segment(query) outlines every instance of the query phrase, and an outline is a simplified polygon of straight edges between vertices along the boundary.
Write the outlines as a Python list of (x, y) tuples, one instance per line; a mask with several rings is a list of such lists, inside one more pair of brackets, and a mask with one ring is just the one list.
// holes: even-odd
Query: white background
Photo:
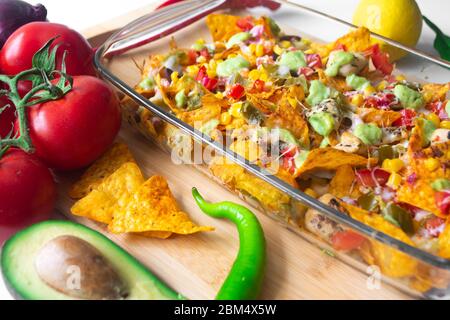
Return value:
[[(29, 0), (27, 1), (34, 4), (39, 3), (44, 4), (48, 11), (48, 19), (53, 22), (58, 22), (68, 25), (72, 28), (80, 31), (105, 21), (124, 14), (128, 11), (134, 10), (150, 4), (163, 1), (145, 0), (81, 0), (77, 1), (67, 0), (43, 0), (39, 1)], [(351, 21), (353, 12), (359, 0), (297, 0), (298, 3), (317, 9), (348, 21)], [(417, 0), (423, 14), (440, 27), (446, 34), (450, 34), (450, 25), (449, 21), (450, 9), (450, 0)], [(422, 36), (418, 45), (420, 49), (435, 54), (432, 44), (434, 39), (434, 35), (428, 27), (424, 25)], [(0, 279), (0, 300), (10, 299), (10, 297)]]

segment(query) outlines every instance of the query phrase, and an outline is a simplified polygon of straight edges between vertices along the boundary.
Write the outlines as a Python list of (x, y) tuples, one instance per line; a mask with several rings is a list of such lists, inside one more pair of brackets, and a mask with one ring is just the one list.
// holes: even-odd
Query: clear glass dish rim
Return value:
[[(291, 186), (258, 166), (251, 163), (245, 159), (202, 133), (144, 97), (123, 81), (105, 66), (102, 61), (109, 45), (115, 41), (117, 36), (125, 34), (128, 28), (134, 23), (142, 18), (129, 23), (115, 33), (102, 45), (97, 50), (94, 57), (94, 64), (101, 76), (110, 82), (121, 91), (154, 114), (170, 124), (175, 126), (183, 131), (199, 142), (213, 148), (216, 151), (230, 159), (260, 179), (270, 184), (285, 194), (309, 207), (317, 210), (336, 221), (343, 224), (368, 237), (389, 246), (425, 263), (441, 269), (450, 270), (450, 259), (443, 258), (407, 244), (354, 219), (335, 209), (326, 205)], [(352, 24), (324, 14), (312, 9), (285, 1), (276, 1), (283, 5), (294, 5), (300, 10), (329, 20), (333, 20), (337, 23), (355, 27)], [(394, 41), (388, 41), (390, 44), (402, 49), (407, 48), (410, 53), (415, 55), (420, 58), (442, 66), (442, 60), (422, 54), (414, 49), (400, 45)], [(196, 21), (192, 21), (184, 25), (174, 32), (178, 31)], [(386, 38), (376, 34), (372, 34), (377, 38), (384, 39)], [(168, 37), (167, 34), (160, 38)], [(218, 7), (217, 11), (223, 9)], [(152, 16), (149, 13), (147, 17)]]

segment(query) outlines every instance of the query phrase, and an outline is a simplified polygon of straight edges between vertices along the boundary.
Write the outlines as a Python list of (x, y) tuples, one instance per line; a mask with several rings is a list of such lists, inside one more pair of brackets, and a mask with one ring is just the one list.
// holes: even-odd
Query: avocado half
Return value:
[(152, 300), (183, 299), (183, 297), (168, 287), (131, 255), (102, 234), (85, 226), (70, 221), (52, 220), (36, 224), (17, 233), (4, 244), (1, 255), (1, 267), (3, 277), (8, 288), (16, 298), (31, 300), (57, 300), (78, 299), (48, 285), (38, 273), (36, 267), (36, 260), (43, 247), (54, 240), (64, 238), (81, 239), (95, 248), (115, 271), (117, 275), (125, 285), (127, 292), (123, 299), (136, 300)]

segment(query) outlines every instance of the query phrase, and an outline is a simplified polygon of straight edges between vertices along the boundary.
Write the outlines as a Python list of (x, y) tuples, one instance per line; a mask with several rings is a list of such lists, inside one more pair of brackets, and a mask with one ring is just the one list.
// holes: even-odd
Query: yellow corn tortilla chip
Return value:
[(128, 162), (136, 162), (127, 145), (118, 142), (113, 144), (113, 146), (102, 156), (97, 160), (88, 168), (77, 182), (73, 184), (69, 192), (69, 196), (74, 199), (81, 199), (98, 186), (101, 182), (124, 164)]
[(319, 78), (324, 84), (337, 90), (341, 92), (348, 91), (352, 90), (352, 87), (348, 86), (344, 77), (328, 77), (323, 69), (319, 69), (317, 70), (319, 77)]
[(353, 167), (359, 167), (370, 166), (376, 164), (377, 160), (372, 158), (370, 159), (363, 157), (359, 155), (349, 153), (336, 149), (329, 147), (324, 148), (320, 148), (310, 151), (306, 159), (300, 168), (295, 172), (295, 176), (297, 177), (310, 172), (318, 170), (335, 170), (344, 165), (349, 165)]
[(146, 232), (143, 232), (135, 234), (137, 235), (150, 238), (166, 239), (170, 237), (173, 233), (172, 232), (162, 231), (150, 231)]
[(228, 106), (227, 100), (220, 99), (216, 97), (212, 94), (206, 94), (201, 98), (201, 102), (202, 106), (200, 108), (190, 111), (184, 111), (179, 114), (179, 118), (183, 121), (193, 126), (198, 122), (199, 124), (203, 124), (213, 119), (219, 119), (221, 114), (222, 108)]
[(356, 182), (356, 177), (354, 169), (349, 165), (343, 165), (336, 170), (336, 173), (330, 183), (328, 192), (335, 196), (340, 198), (348, 196), (355, 199), (361, 195), (361, 193), (358, 188)]
[(206, 24), (209, 29), (214, 41), (226, 41), (232, 36), (237, 33), (242, 32), (242, 31), (237, 25), (237, 21), (241, 18), (238, 16), (229, 15), (221, 14), (211, 14), (206, 17)]
[(450, 83), (440, 84), (429, 83), (422, 86), (422, 93), (427, 103), (429, 102), (444, 101), (446, 98), (447, 93), (450, 89)]
[[(416, 273), (417, 267), (417, 262), (405, 254), (391, 247), (374, 240), (369, 240), (369, 242), (362, 246), (360, 250), (362, 256), (367, 263), (379, 266), (384, 275), (394, 277), (403, 277), (412, 276)], [(360, 208), (351, 205), (341, 201), (340, 205), (349, 213), (352, 218), (361, 222), (396, 239), (413, 246), (415, 245), (410, 238), (398, 227), (387, 221), (380, 215), (372, 213)]]
[(129, 162), (124, 164), (117, 170), (103, 181), (100, 185), (86, 196), (75, 203), (71, 209), (72, 214), (85, 217), (102, 223), (108, 224), (111, 222), (118, 205), (125, 205), (128, 199), (139, 187), (144, 182), (144, 178), (137, 164), (132, 162)]
[(352, 52), (361, 52), (369, 48), (372, 44), (371, 37), (369, 29), (361, 27), (345, 35), (338, 39), (334, 43), (334, 47), (341, 45), (345, 46), (346, 50)]
[(444, 230), (439, 237), (439, 254), (440, 256), (445, 258), (450, 259), (450, 224), (448, 219)]
[(124, 199), (124, 205), (116, 208), (113, 219), (107, 228), (114, 233), (126, 233), (128, 232), (137, 233), (153, 231), (164, 232), (170, 232), (187, 235), (203, 231), (211, 231), (215, 229), (207, 226), (198, 226), (189, 219), (188, 215), (180, 210), (173, 196), (165, 179), (160, 176), (153, 176), (145, 182), (131, 195)]
[(371, 123), (375, 124), (380, 127), (391, 127), (393, 122), (401, 118), (401, 113), (396, 111), (388, 110), (384, 110), (373, 108), (358, 108), (357, 112), (365, 123)]

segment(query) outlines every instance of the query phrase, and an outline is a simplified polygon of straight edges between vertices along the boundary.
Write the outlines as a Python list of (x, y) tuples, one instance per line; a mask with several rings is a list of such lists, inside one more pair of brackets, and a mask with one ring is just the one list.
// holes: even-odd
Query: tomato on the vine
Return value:
[(85, 38), (77, 32), (61, 24), (46, 22), (33, 22), (25, 25), (16, 30), (8, 39), (0, 53), (0, 69), (3, 74), (14, 75), (32, 68), (32, 59), (35, 53), (47, 43), (51, 39), (57, 37), (53, 43), (52, 48), (56, 45), (59, 45), (56, 55), (56, 67), (60, 71), (63, 56), (65, 51), (67, 52), (65, 59), (66, 68), (69, 75), (95, 75), (96, 73), (93, 64), (94, 51)]
[(74, 76), (72, 90), (59, 100), (49, 101), (29, 107), (27, 111), (28, 115), (29, 131), (32, 143), (35, 149), (35, 154), (50, 167), (61, 170), (70, 170), (85, 167), (94, 161), (110, 146), (120, 129), (121, 117), (118, 99), (112, 89), (104, 82), (97, 78), (89, 76)]
[(11, 235), (20, 229), (37, 222), (49, 219), (54, 207), (56, 196), (56, 189), (52, 174), (47, 167), (38, 160), (35, 156), (28, 154), (21, 150), (10, 148), (0, 159), (0, 244)]

